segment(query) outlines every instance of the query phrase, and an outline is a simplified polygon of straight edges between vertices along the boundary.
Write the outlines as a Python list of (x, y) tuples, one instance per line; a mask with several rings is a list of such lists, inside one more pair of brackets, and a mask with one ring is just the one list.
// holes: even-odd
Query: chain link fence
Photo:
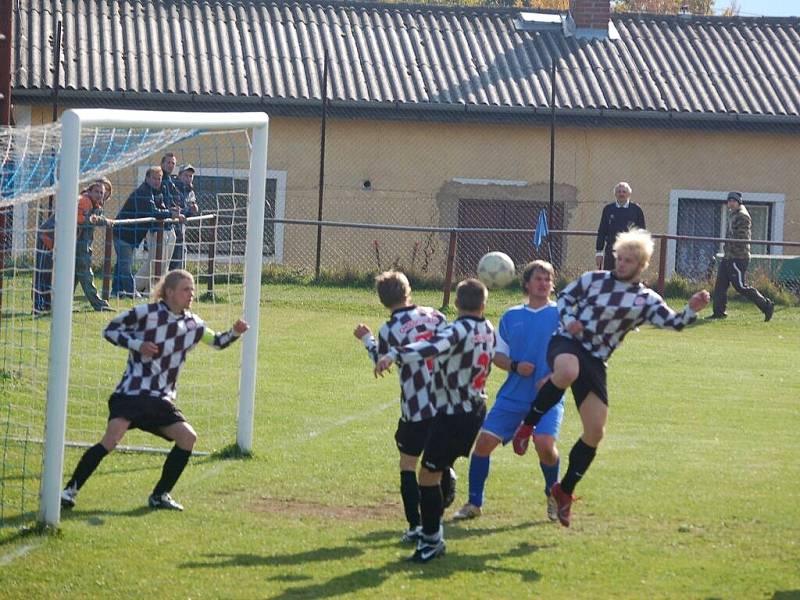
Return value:
[[(562, 282), (595, 267), (598, 228), (603, 208), (614, 200), (614, 185), (625, 180), (632, 187), (631, 201), (641, 206), (648, 230), (657, 235), (656, 251), (646, 276), (648, 281), (712, 287), (728, 224), (727, 192), (739, 190), (753, 222), (749, 281), (788, 302), (800, 287), (800, 172), (794, 165), (800, 146), (796, 126), (709, 117), (670, 125), (663, 120), (556, 117), (551, 165), (550, 120), (532, 109), (530, 113), (487, 109), (461, 118), (419, 110), (388, 110), (379, 117), (341, 99), (328, 99), (323, 130), (321, 103), (301, 111), (275, 110), (271, 115), (264, 255), (265, 268), (313, 277), (321, 274), (370, 275), (387, 268), (400, 268), (438, 284), (447, 281), (449, 259), (453, 281), (473, 275), (480, 256), (493, 249), (508, 253), (518, 266), (538, 257), (552, 261)], [(195, 188), (201, 212), (217, 214), (216, 257), (242, 254), (247, 212), (244, 200), (248, 184), (242, 161), (249, 139), (244, 135), (222, 142), (213, 136), (201, 136), (175, 150), (179, 162), (191, 162), (197, 170)], [(187, 255), (206, 260), (208, 240), (197, 226), (186, 228)], [(112, 217), (119, 203), (142, 177), (138, 172), (127, 175), (106, 211)], [(537, 220), (544, 210), (552, 233), (538, 249), (532, 242)], [(49, 108), (32, 108), (31, 122), (49, 121)], [(318, 225), (317, 221), (366, 225), (374, 227)], [(129, 108), (154, 108), (146, 103), (126, 101)], [(95, 261), (104, 255), (96, 240)], [(224, 108), (210, 102), (208, 110)]]

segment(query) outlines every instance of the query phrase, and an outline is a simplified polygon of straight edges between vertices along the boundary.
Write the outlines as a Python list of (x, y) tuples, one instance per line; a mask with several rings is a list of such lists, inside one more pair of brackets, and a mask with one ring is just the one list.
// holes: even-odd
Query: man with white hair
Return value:
[(629, 183), (621, 181), (614, 188), (615, 202), (606, 205), (603, 209), (596, 240), (596, 253), (595, 260), (597, 269), (613, 271), (615, 267), (615, 259), (613, 251), (614, 242), (619, 234), (633, 228), (646, 229), (644, 214), (639, 205), (630, 201), (632, 189)]

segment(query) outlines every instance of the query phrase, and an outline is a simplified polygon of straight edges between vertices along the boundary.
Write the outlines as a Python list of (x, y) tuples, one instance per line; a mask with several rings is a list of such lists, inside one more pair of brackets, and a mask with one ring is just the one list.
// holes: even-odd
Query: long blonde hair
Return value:
[(195, 281), (191, 273), (183, 269), (176, 269), (169, 272), (156, 283), (151, 292), (151, 301), (156, 302), (162, 300), (166, 300), (166, 289), (175, 289), (181, 281), (188, 279), (188, 280)]

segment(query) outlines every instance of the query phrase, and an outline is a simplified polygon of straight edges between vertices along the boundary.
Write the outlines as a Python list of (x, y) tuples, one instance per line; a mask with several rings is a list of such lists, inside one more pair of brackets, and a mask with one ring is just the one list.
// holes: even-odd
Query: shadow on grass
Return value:
[[(452, 552), (423, 565), (403, 560), (390, 562), (378, 567), (360, 569), (332, 578), (324, 583), (293, 586), (269, 598), (278, 599), (302, 597), (321, 598), (340, 596), (378, 587), (395, 574), (407, 573), (413, 578), (427, 581), (448, 578), (454, 573), (463, 571), (480, 572), (490, 570), (494, 573), (518, 574), (523, 582), (536, 582), (542, 577), (535, 569), (528, 568), (524, 569), (505, 567), (500, 564), (504, 559), (526, 557), (545, 547), (527, 543), (522, 543), (505, 553), (491, 553), (475, 555)], [(447, 597), (446, 589), (441, 589), (442, 596)], [(271, 580), (283, 580), (276, 577)]]
[[(547, 526), (552, 526), (551, 522), (547, 520), (530, 522), (494, 527), (464, 527), (462, 522), (450, 521), (445, 522), (446, 540), (455, 540), (478, 536), (483, 536), (498, 533), (512, 532), (532, 527)], [(401, 535), (398, 529), (374, 531), (364, 535), (350, 538), (351, 541), (385, 545), (396, 545)]]
[(184, 563), (178, 567), (184, 569), (193, 568), (225, 568), (237, 566), (241, 567), (252, 566), (281, 566), (302, 565), (314, 562), (320, 562), (359, 557), (364, 554), (364, 550), (347, 546), (325, 548), (292, 554), (282, 555), (228, 554), (207, 554), (203, 555), (210, 560)]
[(33, 523), (29, 520), (26, 525), (21, 525), (17, 530), (5, 537), (4, 533), (0, 531), (0, 547), (18, 542), (27, 538), (38, 536), (49, 536), (60, 537), (61, 533), (60, 529), (42, 524)]
[[(313, 578), (314, 566), (309, 569), (310, 575), (278, 573), (268, 576), (267, 580), (289, 584), (285, 590), (271, 597), (276, 599), (298, 597), (326, 598), (376, 588), (395, 574), (407, 573), (409, 577), (426, 580), (444, 578), (461, 571), (482, 572), (486, 570), (518, 575), (523, 582), (538, 581), (541, 576), (536, 570), (528, 568), (515, 568), (503, 566), (505, 560), (529, 556), (548, 546), (523, 542), (505, 552), (491, 552), (477, 555), (457, 552), (450, 552), (444, 557), (423, 565), (403, 560), (391, 561), (378, 567), (360, 568), (320, 583), (305, 583)], [(394, 530), (383, 530), (350, 539), (348, 545), (324, 548), (289, 554), (261, 555), (249, 553), (234, 554), (226, 553), (212, 553), (203, 555), (206, 560), (187, 562), (180, 565), (181, 569), (245, 567), (268, 567), (309, 566), (309, 564), (334, 561), (339, 562), (360, 558), (377, 546), (398, 546), (398, 532)], [(547, 523), (539, 522), (505, 526), (463, 529), (456, 527), (447, 527), (447, 541), (526, 529)], [(414, 551), (410, 544), (407, 548), (409, 557)]]
[(91, 524), (102, 524), (102, 517), (140, 517), (158, 512), (144, 504), (141, 506), (126, 510), (81, 510), (80, 508), (64, 509), (61, 512), (62, 521), (87, 521)]
[(800, 600), (800, 589), (795, 590), (776, 591), (772, 597), (772, 600)]

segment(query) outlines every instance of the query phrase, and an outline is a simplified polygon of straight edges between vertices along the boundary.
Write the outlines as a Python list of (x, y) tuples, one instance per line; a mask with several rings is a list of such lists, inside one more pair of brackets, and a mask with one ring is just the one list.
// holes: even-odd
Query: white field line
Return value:
[(346, 416), (336, 421), (331, 422), (321, 429), (311, 431), (307, 434), (308, 438), (314, 438), (325, 433), (354, 421), (360, 420), (370, 416), (384, 411), (387, 409), (398, 405), (398, 399), (393, 400), (378, 406), (368, 411), (361, 412)]
[(37, 541), (31, 543), (25, 544), (6, 554), (0, 556), (0, 566), (6, 566), (15, 560), (24, 556), (41, 544), (41, 541)]

